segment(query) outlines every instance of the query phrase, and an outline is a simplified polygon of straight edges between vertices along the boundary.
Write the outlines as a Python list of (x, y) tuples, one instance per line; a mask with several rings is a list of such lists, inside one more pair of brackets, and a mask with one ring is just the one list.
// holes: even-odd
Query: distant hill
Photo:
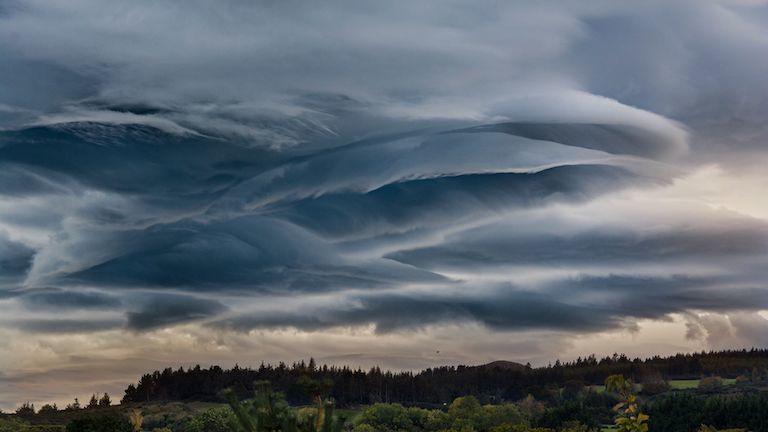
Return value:
[(524, 372), (531, 368), (519, 363), (511, 361), (499, 360), (482, 365), (476, 366), (478, 368), (489, 369), (510, 370)]

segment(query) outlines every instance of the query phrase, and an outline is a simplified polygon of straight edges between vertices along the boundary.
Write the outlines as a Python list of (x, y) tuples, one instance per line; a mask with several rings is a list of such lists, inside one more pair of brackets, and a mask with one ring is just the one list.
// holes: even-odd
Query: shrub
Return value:
[(719, 430), (712, 426), (710, 426), (702, 424), (698, 430), (697, 432), (746, 432), (746, 429), (737, 428), (727, 429), (721, 429)]
[(405, 408), (399, 404), (392, 404), (378, 403), (369, 407), (362, 412), (358, 419), (358, 425), (364, 424), (371, 426), (374, 430), (384, 432), (414, 430), (414, 425)]
[(641, 381), (642, 387), (642, 393), (649, 395), (654, 395), (666, 392), (670, 390), (670, 385), (661, 375), (657, 370), (649, 370), (644, 373)]
[(227, 408), (213, 408), (199, 413), (192, 417), (185, 425), (183, 429), (184, 432), (229, 432), (234, 430), (235, 417), (231, 410)]
[(716, 389), (723, 386), (723, 379), (718, 376), (712, 376), (710, 377), (706, 377), (701, 379), (699, 383), (698, 388), (708, 390), (712, 389)]
[(38, 413), (41, 414), (57, 412), (58, 411), (58, 407), (54, 404), (45, 404), (39, 409)]
[(353, 432), (377, 432), (377, 431), (373, 426), (363, 423), (357, 425), (353, 428)]
[(17, 432), (23, 428), (27, 423), (15, 418), (0, 418), (0, 432)]
[(66, 432), (133, 432), (134, 430), (130, 421), (124, 417), (120, 416), (96, 416), (92, 417), (86, 417), (73, 420), (66, 426)]
[(24, 402), (20, 407), (16, 409), (15, 413), (19, 416), (23, 417), (27, 416), (31, 416), (35, 414), (36, 410), (35, 409), (34, 404), (30, 404), (29, 402)]
[(501, 405), (489, 405), (483, 406), (483, 417), (479, 426), (483, 427), (484, 429), (507, 424), (515, 425), (519, 424), (527, 426), (527, 422), (523, 413), (519, 410), (517, 406), (510, 404), (505, 404)]
[(448, 413), (453, 429), (460, 430), (468, 428), (471, 429), (481, 429), (483, 421), (483, 410), (478, 400), (473, 396), (457, 397), (449, 406)]

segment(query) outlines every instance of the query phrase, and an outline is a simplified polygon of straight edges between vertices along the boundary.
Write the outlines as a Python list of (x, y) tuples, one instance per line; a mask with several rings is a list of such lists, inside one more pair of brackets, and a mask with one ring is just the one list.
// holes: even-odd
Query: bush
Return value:
[(510, 404), (505, 404), (501, 405), (487, 405), (483, 407), (483, 417), (479, 426), (486, 428), (491, 428), (502, 425), (527, 425), (526, 419), (523, 413), (519, 410), (517, 406)]
[(65, 427), (60, 425), (28, 425), (21, 428), (22, 429), (15, 430), (15, 432), (65, 432)]
[(459, 430), (466, 429), (482, 429), (483, 417), (483, 410), (478, 400), (473, 396), (465, 396), (456, 398), (449, 407), (448, 414), (453, 429)]
[(384, 432), (408, 431), (415, 430), (414, 425), (405, 408), (399, 404), (392, 404), (378, 403), (369, 407), (362, 412), (358, 419), (358, 426), (365, 425), (371, 426), (374, 430)]
[(23, 417), (27, 417), (32, 416), (34, 415), (36, 411), (34, 405), (35, 404), (30, 404), (29, 402), (25, 402), (18, 408), (17, 408), (15, 412), (18, 416)]
[(194, 416), (187, 422), (183, 428), (183, 432), (230, 432), (234, 430), (234, 425), (236, 420), (232, 411), (228, 408), (213, 408), (199, 413)]
[(641, 381), (642, 387), (642, 393), (648, 395), (654, 395), (666, 392), (670, 390), (670, 385), (661, 375), (657, 370), (649, 370), (644, 373)]
[(118, 416), (96, 416), (72, 420), (66, 427), (66, 432), (133, 432), (133, 427), (126, 417)]
[(698, 386), (699, 389), (706, 389), (704, 390), (716, 389), (724, 385), (723, 379), (718, 376), (712, 376), (710, 377), (706, 377), (701, 379)]
[(353, 432), (377, 432), (375, 428), (367, 424), (362, 423), (357, 425), (353, 428)]
[(526, 415), (515, 405), (510, 404), (502, 405), (488, 405), (482, 406), (474, 396), (458, 397), (450, 406), (447, 413), (439, 410), (430, 410), (418, 408), (406, 408), (398, 404), (376, 404), (364, 410), (357, 420), (356, 432), (368, 432), (373, 431), (392, 432), (427, 431), (431, 432), (446, 431), (465, 431), (524, 432), (528, 430)]
[(0, 418), (0, 432), (17, 432), (22, 429), (23, 425), (24, 426), (28, 424), (16, 418)]

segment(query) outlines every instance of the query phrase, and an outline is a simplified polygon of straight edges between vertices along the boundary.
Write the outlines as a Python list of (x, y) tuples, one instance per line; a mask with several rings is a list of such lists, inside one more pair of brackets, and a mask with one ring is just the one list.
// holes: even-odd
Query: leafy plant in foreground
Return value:
[(633, 392), (633, 385), (631, 381), (627, 380), (621, 375), (611, 375), (605, 381), (606, 391), (617, 392), (622, 400), (613, 409), (619, 413), (614, 422), (619, 432), (647, 432), (649, 416), (640, 412), (637, 397)]
[(256, 389), (255, 398), (249, 402), (240, 402), (232, 390), (225, 391), (225, 395), (242, 430), (249, 432), (341, 432), (344, 424), (344, 419), (334, 415), (334, 401), (316, 398), (316, 413), (299, 419), (286, 401), (283, 395), (272, 391), (271, 384), (267, 381), (256, 382)]

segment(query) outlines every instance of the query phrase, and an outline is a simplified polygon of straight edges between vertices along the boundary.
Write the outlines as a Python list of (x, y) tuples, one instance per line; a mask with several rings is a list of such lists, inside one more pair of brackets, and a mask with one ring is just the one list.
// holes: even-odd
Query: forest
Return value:
[(768, 349), (753, 349), (704, 352), (642, 359), (617, 354), (599, 359), (593, 355), (570, 362), (560, 362), (536, 368), (511, 362), (494, 362), (480, 366), (447, 366), (426, 369), (417, 373), (383, 371), (377, 367), (367, 370), (325, 365), (318, 366), (315, 361), (273, 365), (263, 364), (256, 369), (236, 367), (226, 370), (218, 366), (168, 369), (143, 375), (136, 385), (128, 385), (122, 402), (141, 402), (165, 400), (192, 401), (224, 401), (222, 391), (231, 387), (240, 398), (253, 393), (255, 381), (270, 381), (276, 390), (284, 393), (291, 404), (298, 405), (309, 403), (309, 399), (299, 382), (302, 376), (331, 382), (329, 394), (339, 406), (364, 405), (382, 402), (393, 402), (426, 407), (441, 406), (461, 396), (473, 395), (484, 403), (496, 403), (518, 400), (530, 394), (539, 399), (549, 399), (553, 388), (574, 388), (591, 385), (601, 385), (608, 376), (619, 374), (640, 382), (656, 386), (659, 380), (694, 379), (709, 376), (735, 378), (739, 376), (760, 379), (768, 377)]

